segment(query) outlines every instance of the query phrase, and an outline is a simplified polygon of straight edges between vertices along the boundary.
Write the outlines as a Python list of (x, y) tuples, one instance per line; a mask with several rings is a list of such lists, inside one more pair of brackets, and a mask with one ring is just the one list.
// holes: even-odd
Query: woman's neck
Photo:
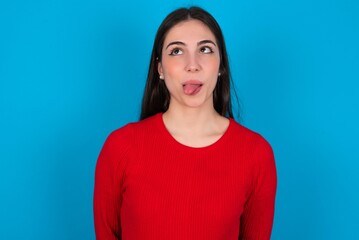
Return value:
[(223, 117), (216, 112), (214, 108), (210, 109), (202, 110), (199, 108), (169, 108), (163, 115), (163, 122), (167, 129), (170, 133), (177, 141), (189, 146), (200, 147), (208, 145), (216, 141), (223, 135), (227, 128), (229, 124), (229, 120)]
[(214, 122), (217, 118), (218, 120), (219, 115), (214, 109), (206, 110), (204, 110), (196, 108), (180, 108), (172, 109), (174, 108), (169, 108), (163, 115), (163, 117), (164, 121), (170, 124), (173, 124), (177, 126), (177, 128), (192, 129), (200, 129), (205, 126), (209, 123)]

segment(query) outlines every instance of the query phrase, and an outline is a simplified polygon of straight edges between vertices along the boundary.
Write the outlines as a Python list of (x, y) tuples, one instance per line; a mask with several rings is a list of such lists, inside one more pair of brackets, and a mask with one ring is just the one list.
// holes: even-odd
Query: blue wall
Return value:
[(278, 189), (275, 220), (272, 239), (356, 239), (359, 210), (359, 126), (359, 2), (355, 0), (302, 0), (286, 1), (282, 0), (222, 1), (113, 1), (76, 0), (48, 1), (2, 0), (0, 7), (0, 239), (94, 239), (92, 211), (93, 176), (97, 156), (106, 137), (110, 132), (128, 122), (137, 120), (151, 48), (156, 29), (165, 15), (178, 6), (197, 4), (206, 8), (215, 16), (223, 29), (227, 43), (233, 75), (241, 104), (242, 123), (265, 136), (271, 143), (275, 151), (278, 174)]

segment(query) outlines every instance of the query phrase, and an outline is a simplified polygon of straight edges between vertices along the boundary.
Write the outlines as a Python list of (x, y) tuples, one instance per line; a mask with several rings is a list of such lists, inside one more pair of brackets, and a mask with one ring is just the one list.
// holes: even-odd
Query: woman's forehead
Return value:
[(208, 26), (202, 22), (198, 20), (191, 19), (189, 20), (183, 21), (175, 25), (170, 29), (166, 35), (165, 41), (164, 42), (165, 44), (174, 41), (180, 41), (186, 43), (197, 42), (205, 40), (212, 40), (214, 43), (216, 39), (214, 35)]

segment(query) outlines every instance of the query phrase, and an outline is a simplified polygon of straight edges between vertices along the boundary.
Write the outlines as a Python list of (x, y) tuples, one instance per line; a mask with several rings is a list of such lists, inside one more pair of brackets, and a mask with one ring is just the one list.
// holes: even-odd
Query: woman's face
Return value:
[(164, 80), (171, 97), (170, 103), (170, 107), (176, 106), (195, 107), (209, 107), (213, 108), (213, 92), (217, 82), (219, 72), (220, 60), (219, 48), (214, 35), (211, 31), (205, 24), (198, 20), (187, 20), (179, 23), (169, 30), (165, 39), (162, 51), (162, 59), (158, 66), (158, 71), (162, 80)]

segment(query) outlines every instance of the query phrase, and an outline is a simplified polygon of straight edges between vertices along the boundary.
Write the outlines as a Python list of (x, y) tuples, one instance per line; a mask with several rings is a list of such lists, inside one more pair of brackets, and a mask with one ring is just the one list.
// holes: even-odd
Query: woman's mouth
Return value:
[(201, 89), (203, 85), (204, 84), (200, 81), (196, 80), (188, 80), (182, 84), (183, 88), (184, 94), (189, 95), (194, 95), (198, 93)]

